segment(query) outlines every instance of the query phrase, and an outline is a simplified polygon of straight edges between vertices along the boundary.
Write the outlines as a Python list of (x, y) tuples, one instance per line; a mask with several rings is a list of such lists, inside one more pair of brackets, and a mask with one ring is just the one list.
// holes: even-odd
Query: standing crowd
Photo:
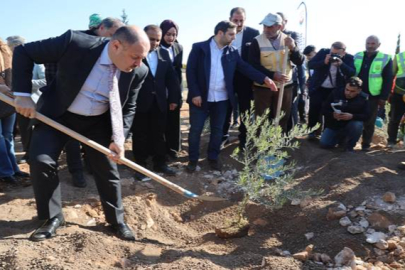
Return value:
[[(89, 30), (79, 31), (69, 30), (60, 36), (36, 42), (27, 43), (19, 36), (8, 37), (6, 44), (0, 40), (0, 92), (14, 97), (15, 111), (0, 102), (0, 177), (3, 182), (17, 183), (20, 177), (30, 177), (33, 186), (39, 220), (45, 221), (29, 238), (34, 241), (41, 241), (53, 237), (58, 229), (65, 221), (62, 211), (61, 190), (58, 175), (58, 159), (62, 151), (66, 151), (68, 167), (75, 187), (84, 188), (87, 184), (83, 171), (87, 169), (94, 177), (107, 221), (117, 236), (125, 240), (135, 240), (136, 236), (125, 222), (117, 163), (124, 154), (124, 141), (131, 138), (134, 161), (143, 167), (151, 160), (154, 171), (175, 177), (176, 171), (167, 164), (177, 158), (181, 148), (180, 111), (183, 101), (182, 73), (183, 59), (183, 47), (178, 43), (179, 27), (173, 20), (165, 20), (159, 25), (148, 25), (143, 28), (125, 25), (117, 18), (102, 19), (95, 13), (90, 18)], [(397, 143), (398, 131), (405, 109), (405, 51), (392, 57), (379, 51), (380, 39), (370, 35), (366, 40), (366, 50), (353, 55), (347, 54), (345, 44), (339, 41), (317, 52), (315, 47), (310, 45), (300, 51), (300, 35), (287, 29), (287, 17), (282, 12), (270, 13), (261, 21), (262, 33), (245, 25), (246, 10), (238, 7), (231, 10), (229, 20), (220, 21), (214, 28), (214, 35), (205, 41), (194, 44), (188, 58), (186, 71), (190, 124), (187, 172), (192, 173), (196, 170), (200, 157), (200, 140), (207, 118), (210, 124), (210, 134), (206, 160), (212, 170), (221, 170), (220, 153), (222, 146), (229, 143), (229, 128), (239, 126), (239, 148), (245, 148), (247, 129), (241, 116), (252, 111), (251, 105), (253, 100), (255, 115), (262, 115), (269, 109), (269, 118), (275, 121), (277, 108), (281, 108), (284, 116), (278, 123), (286, 134), (297, 124), (307, 124), (311, 128), (319, 127), (308, 136), (308, 140), (319, 140), (320, 147), (327, 148), (339, 147), (350, 153), (362, 136), (362, 151), (370, 150), (377, 116), (384, 113), (386, 101), (390, 101), (388, 133), (388, 146), (392, 147)], [(67, 127), (110, 149), (111, 153), (108, 157), (33, 119), (37, 111)], [(14, 139), (15, 121), (18, 127), (25, 155), (18, 163), (29, 162), (31, 175), (20, 171), (14, 152)], [(147, 178), (140, 173), (135, 173), (134, 180), (143, 181)]]

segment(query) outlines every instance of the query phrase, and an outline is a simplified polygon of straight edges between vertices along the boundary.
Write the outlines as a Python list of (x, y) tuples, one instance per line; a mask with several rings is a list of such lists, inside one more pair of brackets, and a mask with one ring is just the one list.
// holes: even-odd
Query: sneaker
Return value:
[(135, 181), (144, 182), (149, 181), (152, 179), (139, 172), (135, 172), (134, 175), (134, 179)]
[(387, 148), (392, 149), (395, 147), (396, 143), (390, 142), (388, 142), (386, 146)]
[(30, 176), (30, 174), (22, 171), (18, 171), (12, 176), (20, 178), (29, 178)]
[(190, 173), (192, 173), (196, 171), (197, 166), (198, 162), (196, 161), (189, 161), (188, 165), (186, 167), (186, 171)]
[(154, 171), (162, 173), (166, 175), (167, 176), (174, 176), (176, 175), (176, 171), (168, 166), (169, 165), (164, 164), (162, 165), (157, 166), (155, 165), (153, 169), (154, 169)]
[(210, 168), (213, 170), (217, 171), (221, 171), (221, 167), (222, 167), (219, 161), (217, 160), (208, 160)]

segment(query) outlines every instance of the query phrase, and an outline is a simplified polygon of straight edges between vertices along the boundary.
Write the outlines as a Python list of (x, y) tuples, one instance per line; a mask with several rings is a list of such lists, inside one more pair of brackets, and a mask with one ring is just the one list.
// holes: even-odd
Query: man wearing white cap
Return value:
[[(249, 61), (253, 67), (262, 72), (276, 82), (279, 89), (283, 82), (285, 85), (282, 103), (282, 110), (285, 116), (279, 121), (283, 131), (287, 131), (287, 123), (291, 113), (292, 97), (292, 63), (300, 67), (304, 61), (305, 57), (300, 52), (297, 46), (292, 38), (281, 32), (282, 24), (282, 18), (276, 14), (269, 13), (261, 22), (263, 25), (263, 33), (255, 38), (250, 46), (249, 57)], [(270, 118), (273, 119), (275, 117), (279, 92), (274, 92), (270, 91), (262, 85), (254, 83), (253, 88), (254, 94), (255, 110), (257, 115), (262, 115), (266, 109), (270, 109)], [(289, 48), (288, 59), (285, 74), (282, 74), (286, 46)]]

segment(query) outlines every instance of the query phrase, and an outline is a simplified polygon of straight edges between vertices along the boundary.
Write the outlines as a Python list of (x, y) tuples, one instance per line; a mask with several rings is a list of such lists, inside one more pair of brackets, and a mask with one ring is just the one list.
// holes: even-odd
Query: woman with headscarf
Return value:
[[(0, 118), (0, 180), (5, 182), (16, 183), (17, 181), (15, 177), (26, 177), (30, 175), (21, 171), (20, 170), (16, 161), (14, 146), (13, 131), (16, 118), (16, 113), (4, 116)], [(12, 53), (8, 46), (0, 38), (0, 92), (7, 95), (12, 96), (10, 88), (11, 86), (11, 65)], [(5, 103), (1, 102), (0, 106), (6, 106)]]
[[(168, 51), (178, 78), (180, 85), (182, 84), (182, 69), (183, 47), (179, 44), (177, 40), (178, 32), (179, 28), (177, 24), (171, 20), (165, 20), (159, 25), (162, 30), (162, 38), (160, 46)], [(177, 154), (181, 149), (181, 142), (180, 119), (180, 110), (182, 103), (182, 94), (181, 96), (180, 105), (172, 112), (168, 107), (167, 118), (167, 125), (165, 134), (166, 138), (167, 152), (169, 156), (173, 159), (177, 159)]]

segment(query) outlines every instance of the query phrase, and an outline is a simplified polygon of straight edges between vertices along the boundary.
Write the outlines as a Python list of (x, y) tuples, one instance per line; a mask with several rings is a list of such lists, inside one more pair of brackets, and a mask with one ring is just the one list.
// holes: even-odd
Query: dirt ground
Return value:
[[(320, 149), (317, 144), (301, 139), (301, 148), (292, 154), (297, 163), (296, 182), (301, 189), (324, 190), (321, 194), (302, 206), (294, 206), (289, 203), (279, 210), (272, 211), (253, 203), (249, 204), (247, 213), (251, 226), (247, 237), (225, 240), (215, 237), (214, 228), (220, 227), (233, 218), (241, 194), (234, 186), (230, 174), (225, 175), (227, 171), (240, 169), (239, 165), (229, 156), (237, 144), (237, 130), (232, 130), (231, 144), (221, 152), (221, 159), (225, 167), (223, 175), (216, 175), (209, 171), (205, 158), (205, 148), (202, 152), (201, 170), (191, 175), (185, 172), (184, 167), (187, 163), (186, 151), (181, 153), (181, 158), (169, 164), (178, 169), (178, 175), (167, 179), (198, 194), (221, 196), (229, 200), (222, 202), (207, 202), (188, 200), (156, 182), (134, 182), (132, 178), (133, 172), (121, 166), (123, 194), (127, 222), (137, 233), (141, 240), (132, 243), (119, 240), (107, 229), (95, 185), (91, 175), (87, 174), (88, 187), (83, 189), (73, 187), (62, 155), (60, 165), (60, 171), (65, 217), (68, 225), (58, 230), (57, 236), (45, 242), (35, 243), (27, 239), (40, 223), (37, 219), (32, 187), (28, 185), (10, 186), (0, 182), (0, 269), (142, 269), (326, 269), (326, 267), (312, 262), (303, 263), (288, 256), (284, 257), (277, 254), (277, 249), (286, 250), (293, 254), (303, 250), (310, 244), (314, 244), (314, 251), (327, 254), (332, 258), (345, 247), (351, 248), (357, 256), (366, 261), (370, 257), (371, 245), (366, 242), (363, 234), (352, 235), (335, 220), (327, 221), (326, 216), (329, 206), (336, 202), (355, 207), (374, 196), (380, 196), (389, 190), (399, 196), (405, 193), (405, 172), (396, 169), (397, 162), (405, 159), (404, 152), (398, 151), (390, 152), (378, 146), (368, 153), (358, 151), (350, 153)], [(183, 147), (187, 150), (187, 105), (183, 109)], [(403, 215), (394, 215), (396, 225), (404, 225)], [(304, 235), (311, 232), (315, 235), (309, 241)], [(208, 135), (204, 135), (202, 146), (206, 146)], [(23, 165), (22, 170), (28, 171), (27, 165)]]

